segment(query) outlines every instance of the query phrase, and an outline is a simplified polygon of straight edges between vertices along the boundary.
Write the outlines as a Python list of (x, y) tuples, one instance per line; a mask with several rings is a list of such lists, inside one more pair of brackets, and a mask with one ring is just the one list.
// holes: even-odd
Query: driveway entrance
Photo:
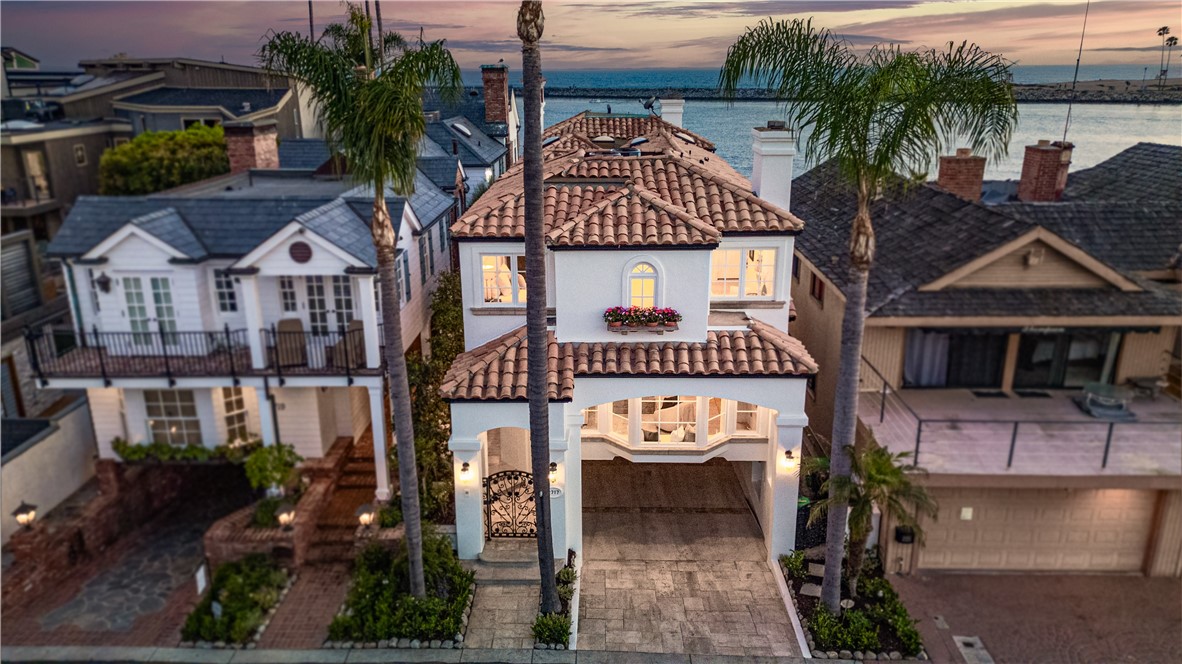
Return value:
[[(578, 648), (595, 650), (737, 655), (800, 655), (793, 630), (770, 569), (761, 531), (745, 497), (734, 465), (721, 460), (704, 464), (638, 464), (619, 460), (583, 463), (583, 521), (584, 561), (581, 593)], [(739, 465), (738, 472), (751, 471)]]

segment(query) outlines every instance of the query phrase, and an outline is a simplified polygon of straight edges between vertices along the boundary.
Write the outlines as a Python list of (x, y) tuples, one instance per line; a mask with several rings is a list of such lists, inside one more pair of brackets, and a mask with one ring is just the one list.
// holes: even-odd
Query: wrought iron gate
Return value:
[(533, 474), (515, 470), (510, 470), (492, 474), (484, 479), (486, 522), (486, 538), (537, 538)]

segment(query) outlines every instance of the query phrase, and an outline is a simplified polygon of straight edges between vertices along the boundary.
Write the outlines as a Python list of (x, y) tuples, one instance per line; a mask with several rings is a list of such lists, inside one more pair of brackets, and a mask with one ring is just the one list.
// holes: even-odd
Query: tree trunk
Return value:
[(376, 21), (377, 35), (377, 45), (378, 63), (380, 67), (384, 63), (385, 53), (382, 16), (380, 6), (380, 0), (374, 0), (374, 8)]
[(548, 335), (546, 320), (546, 291), (540, 110), (541, 100), (541, 57), (538, 45), (542, 30), (541, 2), (523, 2), (518, 17), (518, 33), (522, 40), (524, 103), (524, 166), (527, 344), (527, 359), (531, 462), (535, 492), (535, 506), (538, 554), (543, 613), (554, 613), (560, 610), (555, 577), (549, 477), (550, 452), (547, 385)]
[[(874, 237), (869, 214), (869, 188), (864, 185), (859, 188), (859, 210), (853, 223), (850, 246), (851, 260), (843, 319), (839, 366), (834, 404), (834, 419), (830, 442), (830, 475), (848, 478), (851, 473), (850, 449), (855, 445), (856, 435), (859, 377), (869, 269), (874, 252)], [(824, 577), (822, 587), (822, 602), (835, 615), (840, 612), (842, 563), (847, 519), (847, 501), (835, 500), (828, 510)]]
[(316, 38), (314, 29), (313, 12), (313, 5), (312, 0), (308, 0), (309, 33), (309, 40), (315, 42)]
[(392, 407), (399, 473), (399, 485), (409, 563), (410, 591), (414, 597), (425, 597), (425, 585), (422, 546), (423, 542), (412, 411), (406, 362), (401, 335), (401, 299), (397, 292), (396, 259), (396, 246), (397, 236), (393, 229), (384, 197), (384, 183), (375, 183), (375, 197), (373, 207), (372, 232), (377, 255), (382, 321), (385, 342), (383, 350)]
[(847, 567), (846, 572), (850, 598), (858, 598), (858, 584), (865, 556), (867, 537), (860, 537), (856, 539), (851, 538)]

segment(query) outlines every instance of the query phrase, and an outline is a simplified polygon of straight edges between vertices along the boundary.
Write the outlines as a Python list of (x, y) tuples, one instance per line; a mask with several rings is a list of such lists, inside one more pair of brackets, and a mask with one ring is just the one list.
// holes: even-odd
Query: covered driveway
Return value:
[(767, 562), (763, 537), (738, 477), (752, 469), (720, 460), (704, 464), (638, 464), (619, 460), (583, 463), (584, 555), (578, 646), (581, 650), (602, 650), (737, 655), (800, 655), (793, 629)]

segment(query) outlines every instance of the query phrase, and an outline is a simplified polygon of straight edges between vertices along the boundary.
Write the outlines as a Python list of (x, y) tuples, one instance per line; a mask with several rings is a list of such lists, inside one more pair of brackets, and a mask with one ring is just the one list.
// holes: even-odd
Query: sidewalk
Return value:
[(432, 650), (397, 650), (385, 649), (347, 650), (215, 650), (65, 646), (59, 647), (5, 647), (0, 647), (0, 658), (5, 662), (166, 662), (189, 664), (322, 664), (439, 662), (487, 664), (734, 664), (754, 662), (758, 664), (803, 664), (809, 661), (799, 657), (754, 657), (597, 651), (565, 651), (490, 649)]

